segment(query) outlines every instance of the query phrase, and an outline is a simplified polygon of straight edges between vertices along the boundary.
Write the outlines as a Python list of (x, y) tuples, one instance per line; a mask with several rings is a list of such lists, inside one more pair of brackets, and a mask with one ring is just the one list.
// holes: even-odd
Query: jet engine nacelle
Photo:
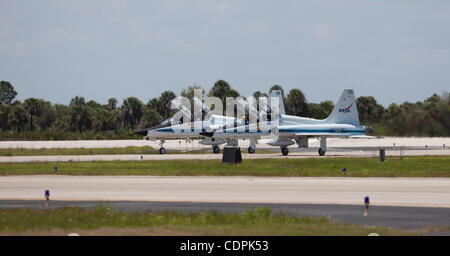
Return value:
[(224, 144), (225, 142), (225, 140), (217, 139), (211, 138), (213, 139), (204, 139), (199, 141), (200, 144), (205, 145), (217, 145)]

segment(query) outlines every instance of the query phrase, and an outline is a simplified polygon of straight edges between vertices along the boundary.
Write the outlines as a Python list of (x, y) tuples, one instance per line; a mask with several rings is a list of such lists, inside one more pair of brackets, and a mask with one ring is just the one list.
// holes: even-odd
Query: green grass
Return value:
[(116, 211), (104, 206), (99, 206), (91, 210), (69, 207), (50, 210), (26, 209), (0, 209), (0, 234), (14, 231), (47, 230), (55, 229), (72, 230), (76, 229), (87, 230), (97, 229), (105, 227), (122, 228), (161, 227), (166, 230), (182, 231), (186, 234), (203, 235), (324, 235), (366, 235), (373, 232), (383, 235), (411, 235), (412, 233), (400, 230), (389, 228), (362, 226), (334, 222), (324, 217), (289, 216), (284, 214), (273, 215), (270, 208), (256, 208), (240, 214), (234, 213), (222, 213), (209, 211), (198, 213), (182, 213), (174, 211), (158, 212), (140, 212), (128, 213)]
[[(30, 149), (18, 148), (0, 149), (0, 156), (29, 156), (64, 155), (103, 155), (126, 154), (159, 154), (159, 150), (148, 146), (137, 147), (131, 146), (132, 147), (112, 148), (52, 148)], [(212, 150), (209, 149), (203, 149), (201, 150), (192, 150), (187, 153), (204, 153)], [(180, 150), (174, 150), (169, 153), (186, 153)]]
[[(141, 155), (150, 154), (159, 154), (159, 149), (155, 149), (149, 146), (143, 146), (139, 147), (135, 146), (128, 147), (106, 148), (43, 148), (37, 149), (15, 148), (0, 149), (0, 156), (37, 156), (60, 155), (110, 155), (133, 154)], [(168, 150), (171, 154), (191, 154), (212, 153), (212, 148), (206, 148), (196, 149), (192, 150), (192, 146), (188, 145), (188, 152), (185, 146), (181, 146), (180, 149)], [(273, 153), (273, 151), (259, 149), (256, 153)], [(248, 151), (243, 150), (244, 155)]]
[(346, 168), (346, 177), (450, 177), (450, 156), (417, 156), (412, 157), (389, 157), (387, 162), (380, 164), (377, 158), (324, 158), (302, 159), (244, 159), (242, 163), (234, 165), (223, 165), (220, 160), (160, 160), (138, 161), (65, 162), (59, 163), (0, 163), (0, 175), (53, 174), (53, 167), (58, 165), (58, 174), (67, 175), (158, 175), (191, 176), (195, 175), (214, 176), (266, 176), (305, 177), (327, 177), (344, 176), (341, 168)]

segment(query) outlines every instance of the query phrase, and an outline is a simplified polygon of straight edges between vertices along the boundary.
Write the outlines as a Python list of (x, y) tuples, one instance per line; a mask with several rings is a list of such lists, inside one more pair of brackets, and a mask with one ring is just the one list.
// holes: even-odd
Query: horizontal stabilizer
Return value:
[(377, 136), (361, 135), (351, 135), (353, 136), (349, 136), (349, 138), (355, 138), (370, 139), (374, 139), (378, 138)]

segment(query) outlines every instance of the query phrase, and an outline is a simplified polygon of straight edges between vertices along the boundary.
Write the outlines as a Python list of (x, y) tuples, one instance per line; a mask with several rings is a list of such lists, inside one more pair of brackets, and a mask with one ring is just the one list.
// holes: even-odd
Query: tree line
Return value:
[[(92, 100), (87, 101), (84, 97), (77, 96), (71, 99), (68, 105), (52, 103), (43, 99), (31, 98), (26, 99), (22, 102), (15, 100), (17, 93), (12, 84), (6, 81), (0, 81), (0, 139), (42, 139), (51, 140), (74, 139), (114, 139), (139, 138), (133, 131), (155, 125), (170, 117), (173, 113), (170, 107), (170, 101), (177, 96), (173, 91), (165, 91), (158, 97), (150, 99), (146, 104), (135, 97), (127, 97), (120, 106), (117, 98), (110, 98), (105, 105)], [(422, 102), (411, 103), (405, 102), (399, 105), (392, 104), (385, 108), (377, 102), (373, 96), (362, 96), (356, 99), (360, 120), (362, 124), (374, 127), (376, 135), (402, 136), (450, 136), (450, 101), (448, 92), (441, 95), (434, 94)], [(332, 101), (325, 101), (318, 103), (309, 103), (301, 89), (292, 89), (286, 95), (281, 85), (273, 85), (268, 92), (257, 91), (252, 95), (256, 98), (269, 95), (271, 91), (276, 89), (281, 90), (287, 114), (320, 119), (326, 118), (331, 112), (334, 105)], [(226, 97), (239, 97), (240, 93), (223, 80), (217, 80), (206, 95), (220, 98), (224, 103)], [(184, 88), (179, 95), (192, 99), (195, 89), (204, 89), (195, 85)]]

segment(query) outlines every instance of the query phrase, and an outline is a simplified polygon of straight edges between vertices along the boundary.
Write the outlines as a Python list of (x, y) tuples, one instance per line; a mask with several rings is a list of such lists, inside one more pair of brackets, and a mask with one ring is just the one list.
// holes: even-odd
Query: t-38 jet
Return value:
[(274, 125), (269, 123), (270, 129), (260, 130), (260, 123), (252, 123), (248, 124), (243, 127), (230, 127), (212, 134), (217, 139), (223, 139), (234, 140), (235, 145), (238, 139), (252, 138), (255, 139), (270, 135), (274, 139), (266, 144), (273, 146), (279, 146), (283, 155), (288, 155), (289, 151), (288, 146), (292, 145), (296, 143), (301, 147), (308, 147), (308, 138), (320, 138), (320, 145), (318, 152), (320, 156), (324, 156), (327, 150), (326, 142), (327, 138), (334, 137), (367, 138), (376, 138), (365, 134), (372, 132), (372, 128), (360, 125), (356, 103), (355, 95), (353, 89), (345, 89), (329, 116), (325, 119), (317, 119), (287, 115), (285, 114), (280, 92), (276, 92), (280, 98), (280, 103), (278, 119), (278, 124)]
[(160, 140), (160, 154), (165, 154), (166, 150), (163, 146), (165, 139), (184, 139), (189, 140), (197, 138), (203, 138), (198, 143), (205, 145), (211, 145), (214, 153), (220, 153), (219, 145), (224, 144), (226, 140), (222, 139), (217, 139), (211, 134), (215, 131), (227, 127), (235, 127), (244, 125), (245, 121), (241, 118), (213, 114), (211, 110), (205, 106), (201, 100), (195, 97), (192, 100), (195, 107), (201, 110), (198, 116), (194, 114), (180, 101), (176, 99), (171, 102), (173, 107), (178, 110), (183, 116), (192, 118), (186, 122), (182, 122), (181, 120), (186, 121), (182, 119), (176, 123), (170, 118), (164, 121), (160, 124), (152, 127), (136, 131), (136, 133), (146, 137), (146, 139), (156, 140)]

